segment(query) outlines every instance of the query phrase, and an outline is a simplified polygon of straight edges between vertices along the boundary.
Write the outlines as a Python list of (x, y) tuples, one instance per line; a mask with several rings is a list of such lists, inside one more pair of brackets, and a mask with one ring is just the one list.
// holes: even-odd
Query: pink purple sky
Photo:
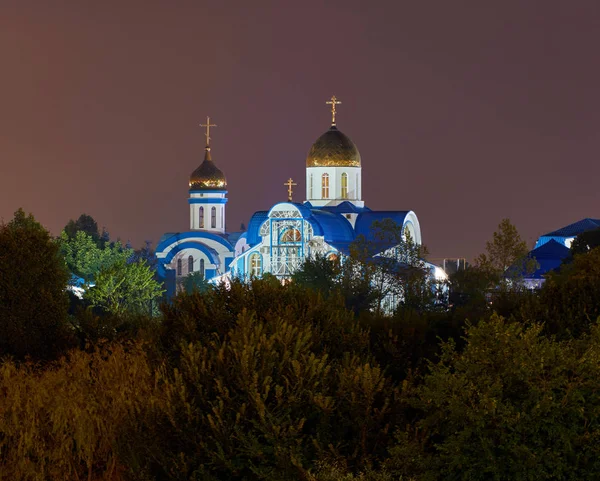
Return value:
[(305, 157), (313, 141), (329, 127), (329, 116), (325, 101), (334, 93), (343, 103), (338, 109), (338, 127), (356, 142), (363, 159), (363, 198), (371, 209), (414, 210), (420, 220), (424, 241), (434, 257), (473, 257), (480, 253), (501, 219), (508, 216), (530, 244), (539, 235), (585, 217), (600, 217), (600, 61), (600, 2), (594, 1), (334, 1), (64, 1), (0, 0), (0, 218), (8, 221), (19, 206), (31, 212), (56, 235), (69, 219), (88, 212), (113, 235), (136, 244), (188, 228), (187, 181), (203, 157), (204, 136), (199, 124), (209, 115), (219, 127), (212, 132), (214, 161), (225, 173), (229, 182), (228, 229), (234, 231), (254, 213), (286, 199), (285, 181), (291, 176), (298, 183), (296, 200), (304, 200)]

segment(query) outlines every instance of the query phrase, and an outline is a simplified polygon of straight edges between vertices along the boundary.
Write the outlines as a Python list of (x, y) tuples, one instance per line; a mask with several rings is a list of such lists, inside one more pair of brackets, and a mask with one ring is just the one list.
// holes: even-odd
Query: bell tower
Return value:
[(227, 183), (223, 172), (217, 168), (211, 157), (210, 136), (210, 128), (217, 125), (211, 124), (210, 117), (207, 117), (207, 123), (200, 126), (206, 128), (206, 143), (204, 159), (198, 168), (191, 174), (189, 185), (190, 229), (221, 233), (225, 233), (225, 206), (228, 200), (226, 196), (227, 192)]

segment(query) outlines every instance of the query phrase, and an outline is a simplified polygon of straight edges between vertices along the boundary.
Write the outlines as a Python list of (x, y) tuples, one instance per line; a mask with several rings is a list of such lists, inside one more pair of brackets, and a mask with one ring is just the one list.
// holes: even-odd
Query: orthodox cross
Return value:
[(205, 124), (200, 124), (201, 127), (206, 127), (206, 134), (205, 132), (206, 140), (206, 146), (208, 150), (210, 147), (210, 138), (211, 140), (210, 133), (210, 129), (211, 127), (215, 127), (218, 125), (214, 124), (210, 124), (210, 117), (207, 116), (207, 123)]
[(332, 126), (336, 126), (336, 105), (342, 104), (340, 100), (339, 102), (334, 94), (329, 102), (328, 100), (325, 104), (331, 105), (332, 119)]
[(292, 202), (292, 196), (293, 192), (292, 187), (297, 185), (297, 184), (293, 182), (292, 178), (287, 179), (289, 180), (283, 185), (288, 187), (288, 201)]

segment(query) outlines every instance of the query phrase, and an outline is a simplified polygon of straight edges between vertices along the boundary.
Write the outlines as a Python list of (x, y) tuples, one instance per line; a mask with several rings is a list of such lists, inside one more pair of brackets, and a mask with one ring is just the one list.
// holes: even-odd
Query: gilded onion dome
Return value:
[(350, 138), (337, 129), (336, 125), (332, 125), (330, 129), (318, 138), (309, 151), (306, 161), (306, 167), (361, 167), (361, 159), (360, 154), (356, 146)]
[(225, 176), (221, 170), (217, 168), (211, 158), (210, 149), (208, 146), (205, 152), (205, 158), (201, 165), (191, 174), (189, 184), (191, 190), (223, 190), (226, 188), (227, 184)]

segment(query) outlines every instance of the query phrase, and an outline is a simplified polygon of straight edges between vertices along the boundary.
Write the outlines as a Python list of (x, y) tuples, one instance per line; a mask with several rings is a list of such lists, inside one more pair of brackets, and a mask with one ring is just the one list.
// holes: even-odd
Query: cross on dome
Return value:
[(332, 119), (332, 126), (336, 126), (336, 105), (338, 105), (342, 103), (340, 100), (339, 102), (334, 94), (329, 102), (328, 100), (325, 104), (331, 105)]
[(215, 124), (211, 124), (210, 121), (210, 117), (207, 116), (207, 123), (205, 124), (200, 124), (201, 127), (206, 127), (206, 134), (205, 132), (206, 140), (206, 149), (210, 151), (210, 138), (211, 140), (210, 133), (210, 128), (213, 127), (217, 127), (217, 125)]

